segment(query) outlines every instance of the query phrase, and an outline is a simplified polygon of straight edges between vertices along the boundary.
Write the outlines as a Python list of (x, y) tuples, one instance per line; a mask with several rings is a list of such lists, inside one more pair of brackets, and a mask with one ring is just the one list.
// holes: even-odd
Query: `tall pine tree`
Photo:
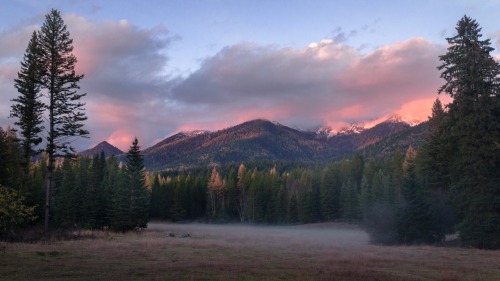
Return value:
[(450, 187), (456, 209), (462, 222), (459, 226), (460, 236), (465, 243), (474, 246), (484, 248), (500, 248), (500, 151), (497, 146), (500, 139), (500, 64), (496, 62), (490, 54), (494, 50), (489, 39), (481, 40), (481, 29), (476, 21), (465, 15), (456, 25), (457, 35), (447, 39), (449, 46), (446, 54), (439, 57), (442, 63), (438, 68), (445, 83), (439, 90), (440, 93), (446, 93), (454, 99), (448, 106), (448, 114), (444, 125), (446, 129), (443, 133), (452, 149), (449, 156), (450, 178)]
[(44, 128), (42, 124), (43, 122), (43, 115), (44, 105), (40, 100), (41, 96), (40, 81), (41, 68), (40, 61), (40, 51), (37, 33), (33, 32), (22, 62), (21, 63), (21, 69), (18, 73), (18, 78), (15, 79), (15, 86), (20, 95), (11, 101), (15, 102), (11, 105), (11, 112), (10, 116), (18, 119), (15, 125), (19, 126), (22, 138), (21, 142), (23, 151), (24, 159), (23, 165), (27, 174), (28, 170), (28, 163), (34, 151), (34, 147), (42, 142), (42, 138), (40, 134)]
[(146, 184), (146, 175), (144, 161), (137, 138), (135, 138), (126, 156), (126, 170), (128, 190), (130, 198), (130, 219), (134, 228), (146, 228), (149, 220), (150, 196)]
[[(76, 57), (72, 54), (73, 48), (73, 41), (59, 12), (54, 9), (45, 17), (45, 21), (37, 35), (32, 36), (19, 77), (16, 81), (16, 86), (22, 95), (13, 108), (13, 113), (22, 116), (27, 114), (20, 114), (22, 110), (29, 110), (31, 117), (26, 121), (20, 119), (20, 125), (26, 133), (25, 138), (26, 147), (40, 142), (38, 134), (41, 129), (40, 125), (41, 111), (42, 106), (38, 99), (38, 89), (46, 90), (47, 103), (43, 104), (43, 108), (48, 111), (47, 117), (48, 121), (46, 151), (49, 157), (47, 181), (45, 211), (45, 229), (48, 230), (49, 220), (51, 192), (56, 157), (67, 154), (74, 151), (70, 144), (73, 137), (78, 136), (86, 137), (89, 131), (83, 129), (83, 122), (87, 119), (83, 110), (84, 104), (79, 101), (85, 95), (77, 92), (79, 88), (78, 83), (84, 76), (75, 74)], [(26, 98), (25, 103), (21, 97)]]

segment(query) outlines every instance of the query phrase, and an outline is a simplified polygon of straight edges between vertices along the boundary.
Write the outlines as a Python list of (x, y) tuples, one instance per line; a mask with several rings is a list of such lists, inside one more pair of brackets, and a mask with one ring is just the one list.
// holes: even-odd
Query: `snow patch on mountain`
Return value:
[(413, 127), (423, 122), (422, 120), (415, 119), (411, 119), (407, 117), (404, 117), (396, 114), (391, 116), (385, 121), (388, 122), (398, 123), (402, 122), (406, 123), (412, 127)]
[(182, 131), (177, 134), (178, 135), (184, 137), (191, 137), (205, 134), (210, 133), (210, 131), (204, 130), (195, 130), (191, 131)]
[(377, 125), (385, 122), (394, 123), (406, 123), (412, 127), (418, 125), (424, 121), (414, 119), (406, 118), (399, 115), (392, 115), (388, 117), (384, 117), (364, 122), (355, 122), (347, 126), (341, 127), (338, 131), (328, 126), (322, 126), (315, 130), (317, 135), (325, 137), (330, 138), (334, 136), (338, 136), (355, 134), (359, 134), (366, 130), (371, 128)]

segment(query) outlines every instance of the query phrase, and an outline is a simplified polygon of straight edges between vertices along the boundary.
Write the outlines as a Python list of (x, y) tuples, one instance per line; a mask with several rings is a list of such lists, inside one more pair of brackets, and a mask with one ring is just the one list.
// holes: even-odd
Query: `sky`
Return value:
[(105, 1), (49, 0), (2, 0), (0, 12), (0, 127), (12, 126), (16, 120), (9, 117), (11, 102), (18, 94), (13, 84), (32, 32), (39, 29), (51, 8), (59, 10), (74, 42), (74, 53), (78, 60), (76, 72), (85, 76), (80, 83), (80, 92), (88, 94), (83, 98), (88, 119), (84, 127), (90, 131), (90, 139), (77, 139), (72, 143), (78, 151), (89, 148), (105, 140), (123, 150), (127, 149), (135, 136), (144, 149), (179, 131), (204, 130), (215, 131), (254, 119), (262, 118), (300, 129), (312, 129), (327, 125), (336, 130), (355, 122), (375, 121), (398, 115), (407, 120), (426, 120), (436, 96), (446, 103), (450, 101), (444, 94), (438, 95), (437, 90), (443, 83), (438, 70), (439, 56), (446, 53), (446, 37), (454, 36), (456, 23), (465, 15), (477, 20), (482, 28), (483, 39), (491, 38), (494, 58), (500, 58), (500, 23), (498, 19), (500, 0), (423, 0), (419, 1), (303, 0), (272, 1), (242, 0), (109, 0)]

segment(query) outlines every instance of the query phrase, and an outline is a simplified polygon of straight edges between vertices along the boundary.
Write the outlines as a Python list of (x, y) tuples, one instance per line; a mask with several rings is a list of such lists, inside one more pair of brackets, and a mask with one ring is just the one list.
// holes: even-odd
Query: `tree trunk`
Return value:
[(53, 181), (53, 176), (54, 164), (53, 157), (50, 153), (49, 156), (49, 160), (47, 178), (46, 199), (45, 206), (44, 231), (48, 232), (49, 227), (50, 211), (50, 197), (51, 189)]

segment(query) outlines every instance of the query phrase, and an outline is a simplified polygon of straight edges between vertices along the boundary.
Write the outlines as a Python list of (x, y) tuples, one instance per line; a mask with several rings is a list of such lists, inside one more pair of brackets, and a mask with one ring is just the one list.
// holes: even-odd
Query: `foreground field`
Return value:
[[(239, 225), (174, 224), (151, 223), (148, 230), (140, 233), (119, 234), (98, 232), (95, 239), (32, 244), (0, 244), (0, 280), (500, 280), (500, 251), (486, 251), (471, 249), (430, 247), (426, 246), (396, 247), (387, 247), (370, 245), (366, 234), (355, 226), (340, 224), (319, 224), (281, 227), (267, 227)], [(191, 237), (184, 238), (180, 235), (189, 233)], [(176, 237), (169, 237), (167, 233), (174, 233)]]

